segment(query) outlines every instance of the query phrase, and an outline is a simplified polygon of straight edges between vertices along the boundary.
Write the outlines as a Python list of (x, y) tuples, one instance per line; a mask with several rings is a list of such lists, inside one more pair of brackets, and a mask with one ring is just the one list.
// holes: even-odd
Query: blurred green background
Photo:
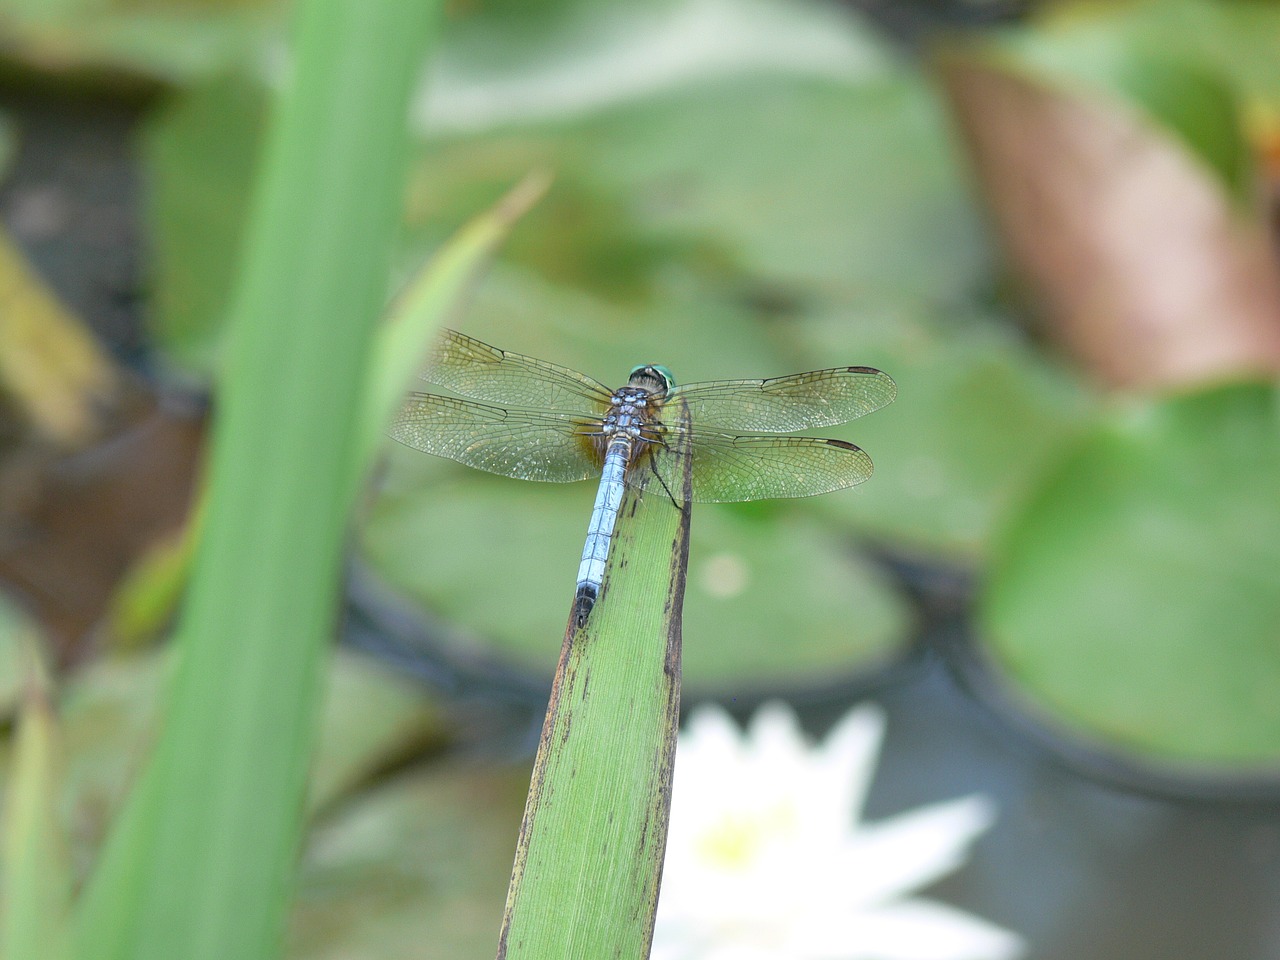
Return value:
[[(1280, 7), (1256, 2), (848, 4), (763, 0), (455, 2), (412, 118), (417, 144), (391, 296), (456, 230), (532, 171), (552, 181), (449, 322), (484, 341), (620, 383), (636, 363), (662, 362), (683, 382), (863, 363), (891, 372), (900, 388), (893, 406), (830, 434), (860, 444), (877, 462), (870, 483), (813, 501), (696, 509), (684, 623), (686, 700), (712, 696), (743, 708), (781, 693), (808, 707), (813, 729), (872, 690), (890, 707), (890, 744), (871, 812), (979, 788), (1002, 801), (1005, 819), (968, 874), (940, 892), (1025, 935), (1035, 957), (1251, 958), (1280, 955), (1280, 576), (1280, 436), (1274, 379), (1280, 364)], [(0, 694), (9, 715), (23, 683), (19, 646), (33, 636), (56, 670), (68, 755), (64, 800), (77, 871), (86, 871), (152, 731), (166, 628), (183, 562), (179, 537), (202, 448), (206, 402), (216, 405), (225, 314), (266, 110), (282, 71), (282, 3), (0, 2), (0, 102), (5, 162), (0, 380), (4, 384), (0, 573), (13, 598), (0, 633)], [(346, 641), (335, 666), (290, 950), (295, 957), (399, 957), (410, 943), (451, 958), (491, 953), (527, 772), (526, 752), (559, 646), (593, 490), (495, 479), (389, 444), (353, 533)]]

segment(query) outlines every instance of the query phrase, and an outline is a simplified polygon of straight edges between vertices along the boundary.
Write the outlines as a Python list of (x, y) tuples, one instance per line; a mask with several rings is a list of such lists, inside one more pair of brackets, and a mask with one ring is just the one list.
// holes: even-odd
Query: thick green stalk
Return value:
[(362, 402), (374, 328), (382, 304), (403, 187), (408, 108), (438, 4), (375, 0), (303, 0), (297, 11), (296, 45), (268, 149), (231, 318), (228, 364), (219, 394), (206, 515), (177, 639), (180, 660), (165, 725), (154, 755), (117, 826), (85, 898), (77, 935), (77, 957), (123, 960), (257, 960), (277, 953), (301, 830), (306, 774), (314, 736), (317, 694), (335, 613), (348, 514), (360, 470)]

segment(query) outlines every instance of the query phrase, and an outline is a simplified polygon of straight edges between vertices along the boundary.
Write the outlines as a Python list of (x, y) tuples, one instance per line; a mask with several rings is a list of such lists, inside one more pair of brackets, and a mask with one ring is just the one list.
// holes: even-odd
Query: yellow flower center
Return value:
[(728, 813), (699, 837), (696, 847), (698, 854), (713, 865), (726, 870), (739, 870), (747, 868), (758, 855), (767, 842), (777, 840), (783, 835), (795, 832), (796, 814), (793, 804), (784, 801), (763, 809)]

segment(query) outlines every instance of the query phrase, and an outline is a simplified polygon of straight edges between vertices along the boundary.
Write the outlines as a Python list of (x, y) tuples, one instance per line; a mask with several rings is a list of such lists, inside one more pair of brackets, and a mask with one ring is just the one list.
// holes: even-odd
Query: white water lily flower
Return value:
[(807, 742), (790, 707), (775, 702), (760, 709), (745, 736), (720, 708), (701, 708), (693, 714), (678, 741), (670, 829), (652, 953), (653, 960), (1009, 960), (1022, 954), (1023, 943), (1015, 934), (955, 908), (908, 895), (961, 866), (973, 841), (994, 822), (993, 804), (975, 795), (925, 807), (869, 825), (859, 822), (884, 731), (884, 713), (872, 705), (848, 713), (816, 748)]

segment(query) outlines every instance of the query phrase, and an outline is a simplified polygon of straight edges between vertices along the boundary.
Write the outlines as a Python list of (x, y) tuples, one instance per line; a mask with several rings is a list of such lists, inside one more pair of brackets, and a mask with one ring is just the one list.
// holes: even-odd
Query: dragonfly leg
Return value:
[[(677, 509), (681, 509), (681, 503), (674, 495), (662, 476), (657, 469), (656, 460), (652, 453), (648, 459), (650, 469), (666, 493), (672, 503)], [(664, 436), (650, 437), (640, 436), (639, 440), (647, 444), (656, 444), (669, 453), (670, 448)]]

